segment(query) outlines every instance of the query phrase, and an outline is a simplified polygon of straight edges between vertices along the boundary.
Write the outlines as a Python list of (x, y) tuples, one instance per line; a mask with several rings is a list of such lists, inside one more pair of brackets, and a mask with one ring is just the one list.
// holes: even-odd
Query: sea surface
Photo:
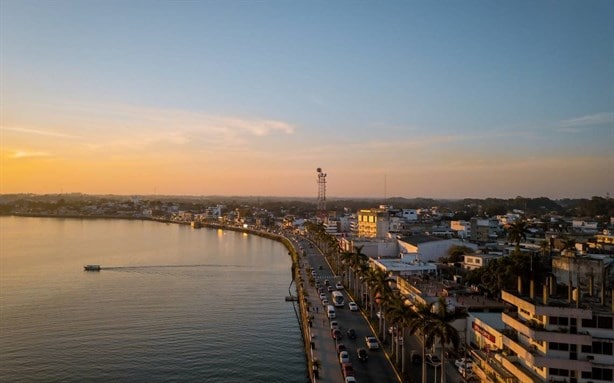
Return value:
[[(0, 217), (0, 382), (305, 382), (307, 374), (301, 336), (293, 304), (285, 301), (291, 281), (291, 260), (285, 247), (278, 242), (237, 232), (207, 229), (193, 229), (189, 226), (136, 220)], [(104, 268), (99, 272), (83, 272), (84, 264), (100, 264)]]

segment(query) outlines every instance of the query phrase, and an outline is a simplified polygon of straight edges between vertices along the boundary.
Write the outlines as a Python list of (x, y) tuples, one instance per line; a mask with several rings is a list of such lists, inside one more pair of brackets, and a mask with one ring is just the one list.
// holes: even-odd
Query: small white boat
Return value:
[(101, 270), (101, 266), (99, 265), (85, 265), (84, 267), (84, 271), (99, 271)]

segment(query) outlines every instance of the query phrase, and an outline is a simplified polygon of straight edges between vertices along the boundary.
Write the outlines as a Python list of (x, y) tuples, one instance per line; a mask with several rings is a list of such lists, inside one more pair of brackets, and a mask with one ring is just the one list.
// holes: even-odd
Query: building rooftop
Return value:
[(502, 314), (498, 312), (475, 312), (471, 311), (469, 314), (477, 318), (491, 327), (498, 330), (502, 330), (506, 327), (502, 319)]
[(424, 243), (439, 241), (443, 239), (433, 236), (419, 234), (417, 235), (413, 235), (400, 238), (401, 241), (417, 246), (418, 245)]

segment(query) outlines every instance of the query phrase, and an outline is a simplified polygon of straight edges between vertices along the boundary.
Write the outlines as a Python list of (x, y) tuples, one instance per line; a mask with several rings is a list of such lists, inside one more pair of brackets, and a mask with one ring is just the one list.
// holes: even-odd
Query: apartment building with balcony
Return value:
[(523, 295), (521, 289), (517, 292), (502, 291), (502, 298), (513, 310), (502, 313), (502, 319), (505, 326), (502, 338), (503, 351), (497, 355), (501, 365), (515, 377), (518, 382), (571, 383), (610, 383), (614, 381), (614, 308), (611, 301), (605, 302), (603, 293), (601, 299), (591, 297), (579, 298), (583, 295), (577, 290), (570, 293), (571, 297), (563, 298), (551, 295), (551, 286), (543, 285), (541, 298), (536, 298), (532, 290), (529, 296)]

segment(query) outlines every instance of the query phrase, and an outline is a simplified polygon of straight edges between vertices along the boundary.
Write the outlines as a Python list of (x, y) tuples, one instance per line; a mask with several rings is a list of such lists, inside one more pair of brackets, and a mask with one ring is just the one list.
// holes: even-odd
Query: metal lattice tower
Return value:
[(317, 215), (321, 217), (326, 216), (326, 178), (327, 174), (322, 172), (322, 168), (317, 168), (318, 180), (317, 178), (318, 187), (317, 210)]

